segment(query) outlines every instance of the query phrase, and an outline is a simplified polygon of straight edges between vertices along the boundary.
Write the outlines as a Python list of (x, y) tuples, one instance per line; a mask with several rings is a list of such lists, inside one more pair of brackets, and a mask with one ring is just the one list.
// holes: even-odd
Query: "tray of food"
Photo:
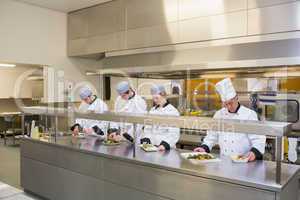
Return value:
[(122, 142), (106, 139), (108, 140), (104, 140), (103, 143), (104, 145), (109, 146), (114, 146), (122, 144), (120, 143)]
[(220, 160), (220, 159), (211, 154), (203, 152), (193, 152), (189, 153), (181, 153), (181, 156), (185, 159), (189, 160), (190, 162), (194, 164), (198, 164), (210, 162), (219, 162)]
[(141, 144), (140, 146), (144, 151), (149, 152), (157, 152), (158, 151), (158, 147), (157, 147), (152, 144)]
[(249, 158), (246, 156), (241, 155), (237, 155), (235, 156), (231, 156), (231, 160), (236, 163), (248, 163), (249, 162)]

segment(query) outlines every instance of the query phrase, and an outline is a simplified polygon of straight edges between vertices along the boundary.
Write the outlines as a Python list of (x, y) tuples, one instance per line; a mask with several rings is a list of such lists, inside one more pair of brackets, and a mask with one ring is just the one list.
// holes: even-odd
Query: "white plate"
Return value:
[(82, 139), (86, 137), (84, 133), (80, 133), (77, 135), (73, 137), (77, 138)]
[(113, 143), (109, 144), (105, 142), (107, 141), (105, 140), (101, 142), (106, 146), (117, 146), (121, 144), (121, 142)]
[(195, 164), (211, 163), (212, 162), (219, 162), (220, 160), (221, 159), (217, 158), (211, 154), (208, 155), (210, 155), (214, 157), (213, 159), (205, 160), (204, 160), (188, 159), (189, 156), (202, 155), (208, 154), (208, 153), (202, 152), (192, 152), (188, 153), (181, 153), (180, 155), (185, 159), (186, 159), (192, 163)]
[(154, 146), (148, 147), (149, 148), (144, 148), (142, 144), (140, 146), (144, 151), (149, 152), (157, 152), (158, 151), (158, 147)]
[(238, 159), (238, 156), (231, 156), (231, 160), (236, 163), (248, 163), (249, 161), (249, 159), (248, 158), (244, 159)]

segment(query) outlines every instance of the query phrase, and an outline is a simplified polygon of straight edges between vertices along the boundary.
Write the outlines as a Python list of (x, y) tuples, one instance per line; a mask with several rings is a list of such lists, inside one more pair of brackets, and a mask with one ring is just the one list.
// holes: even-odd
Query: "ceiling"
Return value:
[(111, 0), (18, 0), (20, 1), (34, 5), (58, 11), (65, 12), (69, 12), (80, 9), (96, 5), (102, 3), (110, 1), (113, 1)]

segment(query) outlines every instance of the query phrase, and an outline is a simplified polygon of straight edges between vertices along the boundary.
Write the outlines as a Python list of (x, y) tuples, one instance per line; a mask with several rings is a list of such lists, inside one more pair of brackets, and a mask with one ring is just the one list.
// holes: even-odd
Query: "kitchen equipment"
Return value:
[[(261, 120), (273, 121), (286, 122), (292, 123), (292, 131), (300, 131), (300, 122), (299, 118), (300, 108), (300, 93), (271, 93), (269, 94), (263, 94), (259, 95), (258, 100), (259, 107), (261, 108)], [(299, 138), (289, 138), (284, 140), (287, 142), (283, 142), (282, 159), (287, 159), (291, 162), (295, 163), (298, 158), (297, 151), (297, 147)]]
[(300, 131), (300, 122), (299, 118), (300, 108), (300, 94), (298, 93), (272, 93), (270, 94), (260, 94), (258, 98), (258, 102), (259, 106), (260, 107), (262, 112), (261, 115), (261, 119), (264, 120), (270, 121), (287, 122), (292, 123), (292, 129), (295, 131)]

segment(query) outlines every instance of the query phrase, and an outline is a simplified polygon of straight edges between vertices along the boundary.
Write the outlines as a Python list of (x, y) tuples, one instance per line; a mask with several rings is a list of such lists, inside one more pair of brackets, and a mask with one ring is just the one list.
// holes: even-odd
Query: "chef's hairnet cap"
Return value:
[(162, 85), (154, 85), (153, 87), (152, 85), (151, 92), (152, 95), (157, 95), (162, 93), (165, 92), (166, 92), (165, 87)]
[(92, 90), (90, 88), (86, 87), (85, 87), (81, 89), (80, 92), (80, 98), (83, 100), (91, 96), (92, 96)]
[(227, 78), (221, 81), (216, 84), (216, 89), (219, 94), (221, 97), (222, 102), (224, 102), (233, 99), (237, 94), (233, 85), (230, 78)]
[(119, 83), (118, 84), (116, 88), (116, 89), (119, 94), (123, 94), (130, 90), (130, 85), (127, 81), (123, 81)]

